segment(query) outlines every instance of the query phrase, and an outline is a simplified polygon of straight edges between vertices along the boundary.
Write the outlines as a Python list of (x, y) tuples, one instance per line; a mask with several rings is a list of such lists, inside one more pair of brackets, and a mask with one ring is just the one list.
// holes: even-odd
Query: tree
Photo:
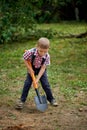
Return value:
[[(16, 32), (16, 35), (18, 31), (18, 33), (21, 32), (19, 33), (23, 32), (23, 30), (26, 31), (28, 31), (29, 27), (30, 28), (32, 29), (34, 25), (33, 7), (33, 5), (31, 1), (30, 0), (26, 0), (26, 2), (23, 0), (19, 1), (21, 0), (12, 0), (14, 1), (6, 0), (1, 0), (0, 3), (1, 7), (0, 5), (0, 16), (1, 14), (0, 21), (0, 40), (3, 44), (3, 42), (7, 42), (12, 40), (13, 36)], [(22, 31), (21, 30), (22, 28)]]

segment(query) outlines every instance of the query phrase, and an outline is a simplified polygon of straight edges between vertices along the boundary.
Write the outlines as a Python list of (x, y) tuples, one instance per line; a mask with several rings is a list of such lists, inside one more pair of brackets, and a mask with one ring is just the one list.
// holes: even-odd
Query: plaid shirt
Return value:
[(40, 68), (41, 66), (42, 61), (43, 57), (45, 60), (44, 64), (46, 65), (50, 65), (50, 56), (47, 52), (44, 56), (40, 57), (42, 56), (39, 56), (37, 48), (35, 51), (35, 48), (31, 48), (33, 49), (28, 50), (24, 53), (23, 58), (26, 60), (30, 60), (31, 62), (32, 58), (32, 54), (36, 55), (35, 56), (35, 58), (33, 64), (35, 68)]

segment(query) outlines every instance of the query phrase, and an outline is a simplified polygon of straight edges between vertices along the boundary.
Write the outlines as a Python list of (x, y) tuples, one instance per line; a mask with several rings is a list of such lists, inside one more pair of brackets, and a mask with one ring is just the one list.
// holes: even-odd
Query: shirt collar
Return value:
[[(38, 52), (37, 48), (34, 54), (35, 56), (39, 56)], [(42, 58), (46, 59), (46, 53), (43, 57), (42, 55)]]

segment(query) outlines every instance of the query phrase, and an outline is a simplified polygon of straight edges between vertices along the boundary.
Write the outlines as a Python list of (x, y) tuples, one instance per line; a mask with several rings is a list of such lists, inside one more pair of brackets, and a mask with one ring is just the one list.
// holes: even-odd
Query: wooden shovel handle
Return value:
[[(36, 90), (38, 87), (36, 83), (36, 79), (34, 73), (31, 73), (31, 76), (33, 81), (33, 85)], [(31, 68), (32, 68), (31, 62), (28, 60), (27, 61), (28, 63)]]

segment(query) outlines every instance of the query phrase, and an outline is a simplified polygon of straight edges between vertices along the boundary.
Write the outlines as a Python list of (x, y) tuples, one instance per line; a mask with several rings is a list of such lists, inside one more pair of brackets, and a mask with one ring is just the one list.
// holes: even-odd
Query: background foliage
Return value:
[[(36, 29), (36, 23), (57, 23), (62, 21), (60, 20), (76, 20), (83, 21), (81, 20), (87, 21), (87, 13), (86, 15), (87, 9), (87, 0), (25, 0), (27, 1), (21, 0), (12, 0), (14, 1), (8, 0), (1, 0), (0, 3), (0, 39), (0, 43), (3, 43), (17, 41), (23, 41), (24, 39), (28, 40), (29, 39), (34, 39), (40, 37), (41, 35), (46, 36), (50, 38), (53, 36), (54, 32), (51, 31), (53, 30), (44, 30), (46, 31)], [(78, 10), (78, 19), (76, 19), (76, 11), (75, 13), (76, 7)], [(37, 34), (39, 35), (36, 35)]]

